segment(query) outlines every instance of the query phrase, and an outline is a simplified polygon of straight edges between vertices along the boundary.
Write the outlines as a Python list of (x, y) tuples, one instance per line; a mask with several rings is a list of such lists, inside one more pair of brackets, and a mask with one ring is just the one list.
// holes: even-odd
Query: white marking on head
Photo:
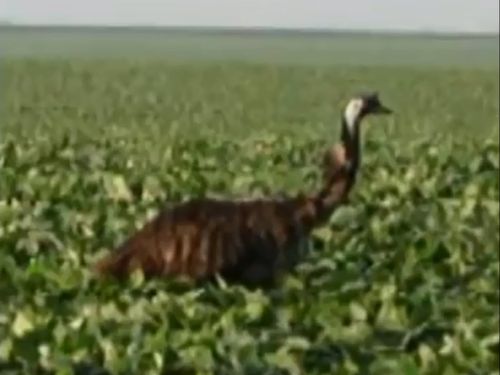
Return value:
[(359, 120), (363, 106), (363, 100), (359, 98), (355, 98), (350, 100), (345, 109), (344, 114), (345, 119), (348, 127), (349, 132), (352, 134)]

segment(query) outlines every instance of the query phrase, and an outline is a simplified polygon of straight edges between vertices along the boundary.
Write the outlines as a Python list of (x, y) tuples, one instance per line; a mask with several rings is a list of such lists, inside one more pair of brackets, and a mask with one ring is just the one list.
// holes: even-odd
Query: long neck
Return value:
[(323, 185), (317, 193), (306, 199), (301, 202), (301, 207), (298, 211), (298, 219), (302, 222), (304, 227), (310, 229), (325, 222), (333, 213), (336, 209), (346, 201), (351, 190), (355, 182), (361, 159), (360, 152), (360, 133), (359, 126), (362, 118), (349, 119), (344, 116), (342, 117), (341, 140), (341, 144), (331, 149), (326, 153), (324, 163), (325, 172), (324, 174)]
[(356, 116), (349, 118), (344, 114), (341, 120), (341, 141), (345, 151), (345, 161), (350, 164), (351, 173), (354, 180), (355, 178), (361, 162), (360, 143), (360, 126), (361, 118), (360, 116)]

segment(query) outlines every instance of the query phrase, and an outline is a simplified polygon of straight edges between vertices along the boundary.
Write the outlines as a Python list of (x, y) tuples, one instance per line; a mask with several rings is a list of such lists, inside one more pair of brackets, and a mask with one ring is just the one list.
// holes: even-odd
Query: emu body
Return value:
[(369, 113), (391, 113), (379, 102), (376, 93), (353, 98), (347, 106), (342, 119), (341, 144), (330, 149), (325, 153), (323, 161), (323, 184), (318, 191), (309, 195), (302, 194), (292, 197), (277, 199), (233, 200), (195, 199), (163, 210), (128, 239), (114, 252), (97, 262), (95, 269), (100, 275), (110, 275), (120, 278), (125, 277), (137, 268), (141, 269), (146, 277), (165, 276), (185, 276), (196, 281), (208, 280), (218, 274), (228, 281), (239, 282), (249, 286), (273, 285), (278, 277), (296, 264), (301, 258), (307, 238), (312, 230), (326, 221), (339, 205), (345, 202), (354, 183), (360, 160), (359, 144), (359, 125), (362, 118)]
[(119, 278), (125, 277), (136, 268), (141, 268), (146, 277), (176, 275), (185, 275), (195, 280), (208, 279), (218, 274), (228, 281), (242, 282), (247, 285), (272, 284), (277, 276), (297, 263), (304, 251), (304, 241), (314, 227), (324, 222), (337, 205), (341, 203), (347, 192), (347, 179), (340, 176), (348, 173), (339, 167), (339, 172), (332, 180), (331, 189), (325, 189), (313, 196), (301, 196), (279, 199), (260, 199), (244, 201), (208, 199), (196, 199), (172, 207), (161, 212), (125, 242), (113, 253), (97, 264), (97, 270), (102, 274), (110, 274)]

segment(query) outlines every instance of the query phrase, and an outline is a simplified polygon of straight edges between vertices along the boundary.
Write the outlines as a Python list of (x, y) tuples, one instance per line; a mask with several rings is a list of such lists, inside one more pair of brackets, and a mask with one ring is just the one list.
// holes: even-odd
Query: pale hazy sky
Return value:
[(499, 32), (499, 0), (0, 0), (0, 19), (23, 23), (48, 24), (133, 25), (170, 25), (286, 27), (301, 27), (355, 29), (394, 29), (405, 30), (478, 31)]

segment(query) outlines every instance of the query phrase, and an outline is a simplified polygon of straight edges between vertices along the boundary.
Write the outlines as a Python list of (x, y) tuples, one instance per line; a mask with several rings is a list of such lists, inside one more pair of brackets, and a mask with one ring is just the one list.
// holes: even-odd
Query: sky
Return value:
[(89, 25), (213, 26), (238, 27), (310, 28), (419, 31), (472, 32), (499, 32), (499, 0), (84, 0), (0, 0), (0, 19), (17, 23), (42, 24)]

